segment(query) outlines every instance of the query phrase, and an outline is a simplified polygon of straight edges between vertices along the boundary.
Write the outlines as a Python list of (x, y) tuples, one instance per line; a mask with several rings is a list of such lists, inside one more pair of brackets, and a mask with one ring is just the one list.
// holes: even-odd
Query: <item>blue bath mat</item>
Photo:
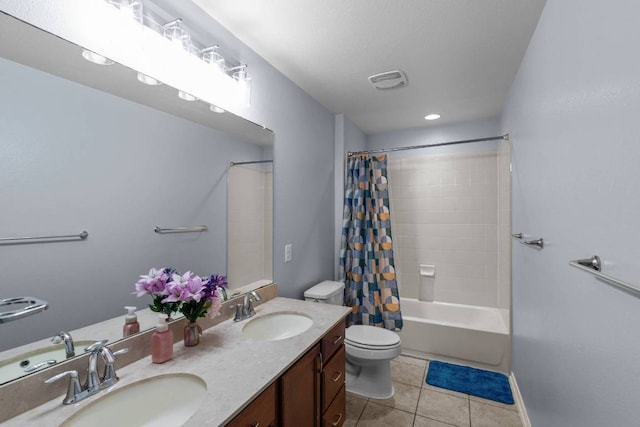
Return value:
[(464, 393), (491, 400), (507, 404), (513, 404), (514, 402), (509, 382), (507, 376), (503, 374), (484, 370), (437, 361), (430, 361), (429, 366), (426, 383), (438, 387)]

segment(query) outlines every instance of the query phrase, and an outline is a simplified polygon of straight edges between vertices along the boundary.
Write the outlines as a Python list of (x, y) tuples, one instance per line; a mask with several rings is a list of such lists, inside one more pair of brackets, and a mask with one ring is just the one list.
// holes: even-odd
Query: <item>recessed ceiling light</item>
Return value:
[(225, 110), (219, 107), (212, 104), (210, 104), (210, 110), (216, 113), (224, 113), (225, 111)]
[(110, 65), (114, 64), (114, 61), (96, 53), (86, 49), (83, 49), (82, 54), (83, 58), (93, 63), (100, 65)]
[(430, 121), (432, 120), (436, 120), (440, 118), (441, 116), (438, 114), (432, 113), (434, 114), (427, 114), (429, 115), (425, 116), (425, 119)]

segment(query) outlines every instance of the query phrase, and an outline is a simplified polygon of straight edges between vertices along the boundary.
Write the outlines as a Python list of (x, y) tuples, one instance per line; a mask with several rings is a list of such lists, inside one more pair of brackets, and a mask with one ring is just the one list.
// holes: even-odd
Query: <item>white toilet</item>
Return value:
[[(390, 361), (401, 354), (400, 338), (394, 331), (367, 325), (353, 325), (346, 329), (345, 339), (346, 361), (347, 367), (346, 388), (348, 392), (370, 398), (379, 399), (384, 399), (392, 397), (394, 392), (391, 376)], [(343, 305), (344, 299), (344, 284), (336, 281), (323, 281), (304, 292), (305, 300), (309, 301), (339, 305)]]

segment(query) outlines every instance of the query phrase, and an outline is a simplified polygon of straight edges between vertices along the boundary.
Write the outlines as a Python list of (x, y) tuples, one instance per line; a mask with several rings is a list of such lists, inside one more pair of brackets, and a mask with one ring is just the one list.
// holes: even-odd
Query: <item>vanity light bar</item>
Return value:
[[(102, 4), (106, 3), (118, 10), (119, 16), (112, 18), (127, 25), (121, 25), (113, 29), (131, 37), (131, 45), (136, 45), (143, 50), (155, 50), (155, 55), (164, 56), (175, 56), (176, 51), (183, 51), (182, 58), (176, 58), (178, 62), (182, 62), (194, 72), (194, 76), (203, 76), (210, 72), (209, 79), (203, 78), (203, 84), (207, 86), (215, 86), (218, 93), (225, 92), (230, 102), (240, 105), (249, 106), (251, 85), (246, 70), (247, 66), (243, 64), (237, 67), (226, 68), (227, 61), (218, 51), (218, 45), (200, 49), (194, 45), (191, 35), (183, 26), (181, 18), (174, 19), (162, 25), (157, 24), (152, 17), (144, 15), (143, 5), (140, 0), (103, 0)], [(171, 43), (163, 49), (159, 49), (157, 45), (147, 45), (149, 38), (132, 29), (135, 25), (143, 31), (136, 31), (142, 33), (150, 30)], [(82, 57), (92, 62), (103, 65), (113, 64), (112, 60), (106, 57), (85, 49)], [(194, 91), (187, 88), (178, 90), (178, 97), (188, 101), (194, 101), (200, 99), (207, 102), (202, 96), (192, 95)], [(161, 84), (153, 72), (154, 77), (140, 71), (137, 77), (140, 82), (149, 85), (157, 85)], [(208, 103), (217, 106), (212, 111), (218, 113), (225, 111), (226, 105), (220, 107), (218, 102), (213, 103), (209, 101)], [(198, 62), (209, 67), (205, 73), (197, 63)], [(237, 86), (231, 90), (224, 90), (224, 86)], [(106, 25), (117, 26), (116, 22)]]

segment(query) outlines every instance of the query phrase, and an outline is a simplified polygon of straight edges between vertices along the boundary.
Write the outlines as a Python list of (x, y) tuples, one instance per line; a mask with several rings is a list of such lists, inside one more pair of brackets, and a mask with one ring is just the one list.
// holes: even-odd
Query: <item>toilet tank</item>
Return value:
[(327, 280), (317, 284), (305, 291), (304, 296), (306, 301), (318, 302), (323, 303), (337, 305), (343, 305), (344, 297), (344, 283), (340, 282)]

